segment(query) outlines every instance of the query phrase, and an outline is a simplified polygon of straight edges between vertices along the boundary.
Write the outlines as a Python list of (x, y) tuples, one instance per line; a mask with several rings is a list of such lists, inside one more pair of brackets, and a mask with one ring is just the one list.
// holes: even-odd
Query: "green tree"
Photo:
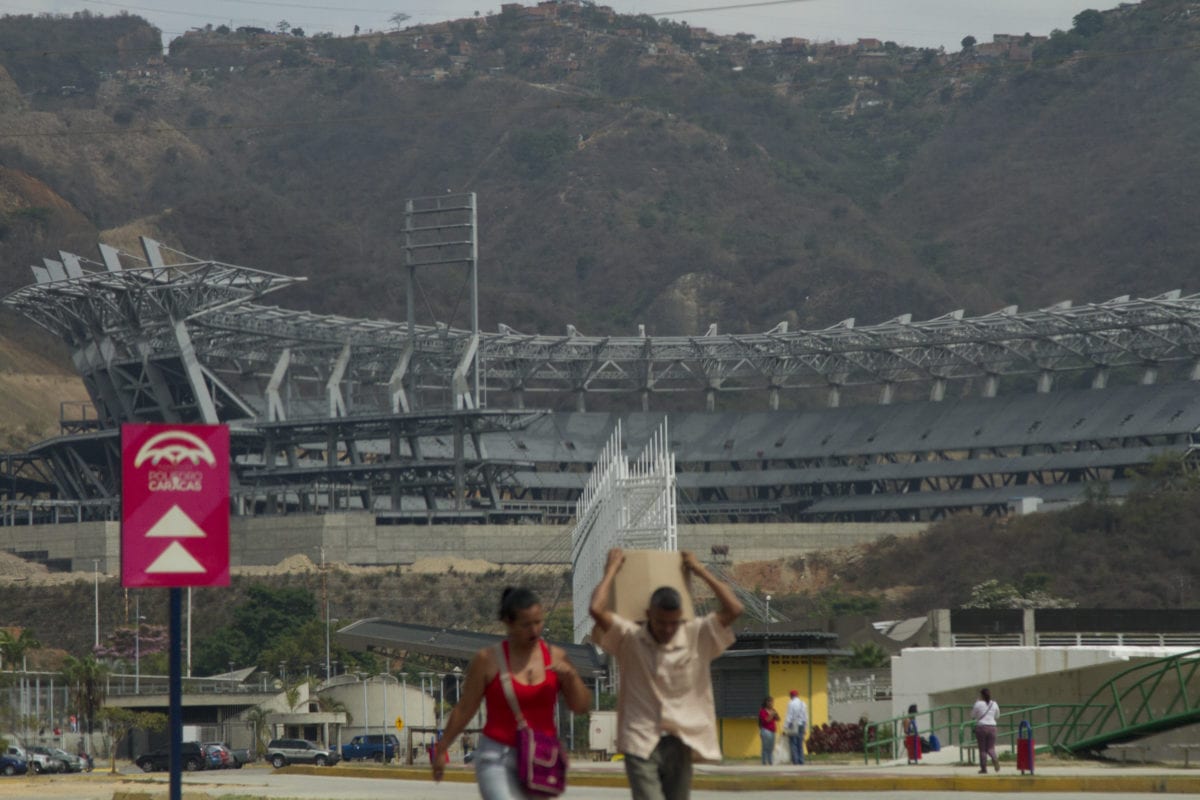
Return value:
[(31, 629), (27, 628), (22, 628), (19, 633), (15, 635), (8, 629), (0, 629), (0, 655), (9, 665), (10, 672), (14, 670), (23, 662), (29, 651), (41, 648), (41, 644), (36, 638)]
[[(315, 598), (308, 590), (300, 588), (270, 588), (259, 584), (248, 587), (247, 600), (235, 608), (232, 621), (198, 643), (194, 662), (200, 675), (228, 672), (230, 663), (239, 666), (257, 665), (273, 671), (281, 659), (286, 662), (292, 672), (301, 671), (306, 664), (323, 663), (324, 629), (317, 616)], [(302, 655), (293, 647), (281, 643), (304, 630), (307, 649)], [(320, 642), (320, 658), (315, 657), (316, 641)], [(318, 633), (314, 634), (306, 630), (315, 624)]]
[[(1068, 608), (1076, 606), (1074, 602), (1050, 594), (1040, 589), (1031, 589), (1024, 591), (1010, 583), (1005, 583), (995, 579), (990, 579), (972, 587), (970, 599), (961, 607), (971, 609), (1055, 608)], [(1042, 585), (1044, 582), (1036, 573), (1026, 574), (1023, 584), (1030, 587)]]
[(311, 695), (315, 697), (319, 710), (325, 713), (344, 713), (346, 716), (346, 724), (349, 725), (353, 723), (353, 716), (349, 711), (345, 703), (328, 695)]
[(513, 132), (509, 139), (508, 148), (514, 160), (529, 177), (537, 177), (546, 173), (571, 152), (573, 145), (569, 134), (561, 126), (546, 130), (525, 129)]
[(105, 683), (110, 671), (107, 666), (99, 662), (93, 656), (89, 655), (82, 658), (66, 657), (60, 674), (70, 688), (73, 703), (87, 723), (87, 732), (93, 734), (98, 709), (102, 706), (105, 696)]
[(143, 729), (147, 731), (162, 731), (167, 727), (168, 719), (165, 714), (154, 712), (139, 712), (125, 708), (112, 706), (101, 709), (96, 717), (107, 726), (113, 745), (110, 749), (110, 773), (116, 774), (116, 745), (135, 729)]
[(961, 41), (962, 50), (971, 50), (977, 43), (977, 39), (971, 35), (966, 35)]
[(1083, 37), (1090, 37), (1098, 33), (1104, 29), (1105, 25), (1104, 17), (1100, 11), (1092, 9), (1087, 9), (1076, 15), (1073, 19), (1073, 32), (1078, 34)]
[(296, 706), (300, 701), (301, 694), (300, 687), (305, 684), (305, 681), (296, 681), (286, 686), (284, 690), (284, 695), (289, 711), (295, 711)]
[(1195, 464), (1187, 460), (1182, 453), (1164, 453), (1153, 458), (1150, 463), (1137, 469), (1136, 474), (1134, 492), (1141, 494), (1155, 494), (1165, 492), (1190, 492), (1196, 490), (1200, 483)]
[(853, 646), (851, 655), (840, 660), (840, 666), (847, 668), (881, 668), (890, 666), (891, 655), (879, 645), (873, 642), (863, 642)]
[(251, 724), (256, 758), (261, 758), (265, 756), (268, 739), (268, 725), (267, 720), (270, 712), (261, 707), (254, 707), (247, 711), (242, 717)]

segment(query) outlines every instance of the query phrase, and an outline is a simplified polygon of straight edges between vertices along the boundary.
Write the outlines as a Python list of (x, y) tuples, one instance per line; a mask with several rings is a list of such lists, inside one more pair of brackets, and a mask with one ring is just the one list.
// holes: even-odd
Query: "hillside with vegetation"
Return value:
[[(480, 198), (481, 322), (531, 332), (561, 332), (569, 322), (588, 334), (697, 334), (716, 321), (724, 332), (827, 326), (852, 316), (867, 324), (911, 311), (918, 319), (964, 307), (969, 313), (1198, 288), (1193, 273), (1200, 247), (1191, 215), (1200, 184), (1200, 1), (1147, 0), (1103, 12), (1081, 9), (1071, 29), (1048, 36), (975, 30), (953, 54), (883, 42), (760, 41), (574, 3), (344, 38), (286, 26), (274, 31), (206, 26), (175, 39), (164, 55), (159, 31), (136, 16), (0, 16), (0, 294), (31, 282), (28, 266), (65, 249), (94, 257), (97, 238), (135, 252), (140, 234), (190, 254), (308, 278), (272, 301), (327, 312), (396, 319), (403, 315), (403, 211), (406, 198), (474, 190)], [(1200, 492), (1161, 483), (1116, 506), (1099, 497), (1073, 510), (1007, 520), (954, 518), (921, 537), (795, 562), (796, 586), (748, 585), (773, 592), (773, 606), (797, 621), (857, 612), (892, 617), (975, 603), (1065, 602), (1104, 608), (1196, 605), (1200, 564), (1189, 525), (1200, 510)], [(319, 572), (237, 577), (232, 591), (197, 592), (196, 632), (200, 657), (209, 671), (250, 658), (308, 662), (323, 591)], [(335, 617), (392, 616), (419, 623), (489, 627), (493, 599), (511, 575), (437, 576), (333, 570), (328, 585)], [(84, 399), (63, 349), (13, 317), (0, 317), (0, 449), (14, 449), (53, 434), (60, 402)], [(53, 646), (81, 654), (90, 646), (91, 584), (5, 581), (0, 624), (20, 621)], [(237, 613), (258, 587), (291, 594), (285, 638), (251, 645), (236, 638), (263, 618)], [(427, 276), (420, 299), (431, 315), (463, 325), (462, 285), (454, 277)], [(125, 594), (113, 582), (102, 584), (105, 630), (129, 620)], [(560, 616), (567, 600), (559, 576), (537, 578)], [(163, 617), (149, 593), (142, 612)]]
[(901, 539), (893, 537), (850, 553), (818, 554), (801, 567), (824, 575), (829, 584), (823, 591), (800, 593), (780, 601), (779, 608), (803, 618), (834, 613), (862, 613), (882, 619), (926, 614), (930, 609), (970, 607), (1195, 608), (1200, 601), (1200, 548), (1193, 522), (1200, 510), (1200, 486), (1194, 474), (1181, 473), (1178, 465), (1163, 461), (1139, 479), (1139, 489), (1121, 503), (1112, 502), (1100, 488), (1086, 502), (1066, 510), (1003, 518), (985, 518), (963, 515), (944, 520), (917, 537)]
[[(866, 39), (853, 44), (716, 36), (700, 28), (571, 3), (346, 38), (296, 30), (198, 28), (174, 40), (165, 57), (152, 45), (159, 32), (136, 17), (0, 17), (0, 291), (29, 282), (28, 265), (63, 248), (93, 254), (96, 237), (132, 247), (143, 233), (190, 253), (309, 278), (276, 302), (356, 315), (395, 318), (402, 316), (403, 201), (409, 197), (471, 190), (480, 196), (482, 323), (539, 332), (561, 332), (569, 321), (587, 333), (700, 333), (713, 321), (729, 332), (829, 325), (852, 315), (865, 324), (906, 312), (928, 317), (961, 307), (980, 314), (1014, 302), (1024, 306), (1189, 288), (1196, 241), (1187, 211), (1200, 183), (1190, 145), (1198, 133), (1200, 13), (1186, 0), (1150, 0), (1109, 12), (1081, 12), (1071, 32), (966, 38), (961, 52), (949, 53)], [(458, 281), (429, 277), (422, 299), (439, 318), (463, 322)]]
[[(1200, 600), (1200, 546), (1191, 528), (1200, 510), (1200, 481), (1164, 461), (1130, 498), (1118, 505), (1099, 492), (1082, 505), (1066, 510), (1006, 519), (958, 517), (943, 521), (917, 537), (894, 538), (851, 550), (822, 552), (787, 564), (760, 562), (725, 566), (745, 591), (772, 595), (772, 609), (790, 620), (780, 626), (827, 630), (834, 617), (853, 615), (875, 620), (924, 615), (932, 609), (972, 607), (1193, 608)], [(428, 626), (502, 632), (495, 613), (500, 591), (506, 585), (529, 585), (541, 594), (547, 613), (547, 636), (565, 641), (571, 634), (571, 594), (566, 572), (513, 566), (472, 570), (331, 566), (324, 572), (302, 556), (294, 556), (275, 569), (257, 568), (235, 576), (229, 589), (196, 589), (193, 600), (194, 665), (197, 676), (255, 664), (274, 673), (282, 662), (289, 674), (318, 673), (323, 662), (325, 602), (335, 626), (375, 616)], [(30, 662), (54, 669), (65, 653), (85, 654), (92, 646), (93, 589), (91, 575), (39, 575), (10, 568), (16, 557), (0, 555), (0, 631), (13, 624), (30, 629), (45, 646)], [(159, 642), (167, 613), (165, 592), (124, 592), (114, 578), (100, 581), (100, 608), (105, 651), (118, 658), (129, 649), (134, 605), (147, 620), (146, 639)], [(332, 657), (345, 667), (378, 668), (370, 655), (350, 653), (334, 643)], [(764, 623), (748, 614), (738, 625), (755, 629)], [(162, 660), (150, 644), (148, 671)], [(418, 671), (426, 662), (419, 657), (407, 665)]]

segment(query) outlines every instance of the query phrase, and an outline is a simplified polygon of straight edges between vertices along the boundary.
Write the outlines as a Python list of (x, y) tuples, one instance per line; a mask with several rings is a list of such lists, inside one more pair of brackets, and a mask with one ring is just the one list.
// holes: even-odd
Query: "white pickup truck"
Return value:
[(42, 753), (28, 751), (24, 748), (16, 745), (8, 745), (6, 754), (25, 760), (28, 764), (29, 768), (33, 773), (55, 773), (63, 771), (64, 766), (62, 762), (57, 759)]

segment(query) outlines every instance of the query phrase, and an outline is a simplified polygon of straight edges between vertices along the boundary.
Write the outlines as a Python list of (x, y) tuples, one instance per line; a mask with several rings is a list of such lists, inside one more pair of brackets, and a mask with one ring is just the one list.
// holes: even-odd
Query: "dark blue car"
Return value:
[(6, 776), (21, 775), (28, 773), (28, 766), (26, 761), (12, 756), (4, 755), (0, 755), (0, 773)]

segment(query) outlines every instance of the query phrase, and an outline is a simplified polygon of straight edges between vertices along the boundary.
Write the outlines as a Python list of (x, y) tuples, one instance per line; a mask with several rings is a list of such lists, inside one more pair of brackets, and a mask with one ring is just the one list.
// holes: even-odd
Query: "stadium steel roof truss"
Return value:
[[(64, 420), (64, 428), (85, 433), (44, 442), (20, 460), (9, 459), (1, 477), (10, 503), (52, 482), (58, 498), (103, 504), (120, 495), (112, 434), (122, 421), (227, 422), (235, 427), (240, 490), (249, 509), (268, 507), (267, 491), (301, 507), (322, 507), (315, 486), (352, 485), (364, 508), (386, 507), (397, 516), (453, 510), (568, 509), (582, 484), (568, 473), (585, 473), (611, 428), (591, 426), (586, 437), (535, 425), (519, 447), (513, 432), (527, 428), (537, 414), (479, 410), (465, 365), (479, 363), (479, 401), (493, 409), (524, 407), (530, 394), (585, 411), (589, 394), (621, 394), (649, 411), (653, 395), (697, 393), (714, 412), (723, 393), (756, 392), (775, 410), (788, 392), (802, 408), (821, 390), (828, 409), (779, 414), (743, 432), (736, 421), (692, 433), (713, 445), (679, 457), (680, 474), (705, 473), (704, 479), (681, 479), (681, 513), (691, 508), (707, 518), (927, 518), (987, 496), (987, 510), (1007, 488), (1124, 478), (1135, 461), (1185, 449), (1200, 425), (1188, 395), (1167, 392), (1176, 410), (1135, 436), (1126, 427), (1139, 406), (1108, 391), (1072, 397), (1070, 415), (1043, 415), (1064, 397), (1062, 376), (1090, 373), (1092, 389), (1106, 389), (1113, 374), (1151, 388), (1169, 368), (1172, 378), (1200, 379), (1200, 295), (1175, 293), (1020, 311), (1015, 306), (975, 317), (958, 310), (924, 322), (905, 315), (871, 326), (848, 319), (822, 330), (789, 330), (784, 322), (763, 333), (650, 336), (588, 336), (569, 325), (564, 335), (525, 334), (503, 324), (495, 334), (432, 324), (349, 318), (264, 305), (264, 296), (304, 279), (196, 258), (144, 238), (142, 256), (102, 246), (100, 262), (65, 253), (32, 268), (36, 282), (10, 294), (3, 302), (66, 341), (98, 414), (93, 422)], [(979, 402), (947, 387), (952, 380), (984, 399), (1027, 385), (1026, 396), (1043, 397), (999, 429), (950, 412), (952, 403)], [(927, 389), (930, 400), (894, 417), (871, 414), (896, 403), (900, 385)], [(878, 387), (879, 404), (837, 412), (849, 387)], [(1038, 454), (1086, 452), (1096, 458), (1040, 461)], [(86, 439), (94, 428), (108, 429), (101, 442)], [(442, 414), (448, 408), (474, 409), (463, 417)], [(889, 507), (887, 497), (904, 495), (904, 503)]]

